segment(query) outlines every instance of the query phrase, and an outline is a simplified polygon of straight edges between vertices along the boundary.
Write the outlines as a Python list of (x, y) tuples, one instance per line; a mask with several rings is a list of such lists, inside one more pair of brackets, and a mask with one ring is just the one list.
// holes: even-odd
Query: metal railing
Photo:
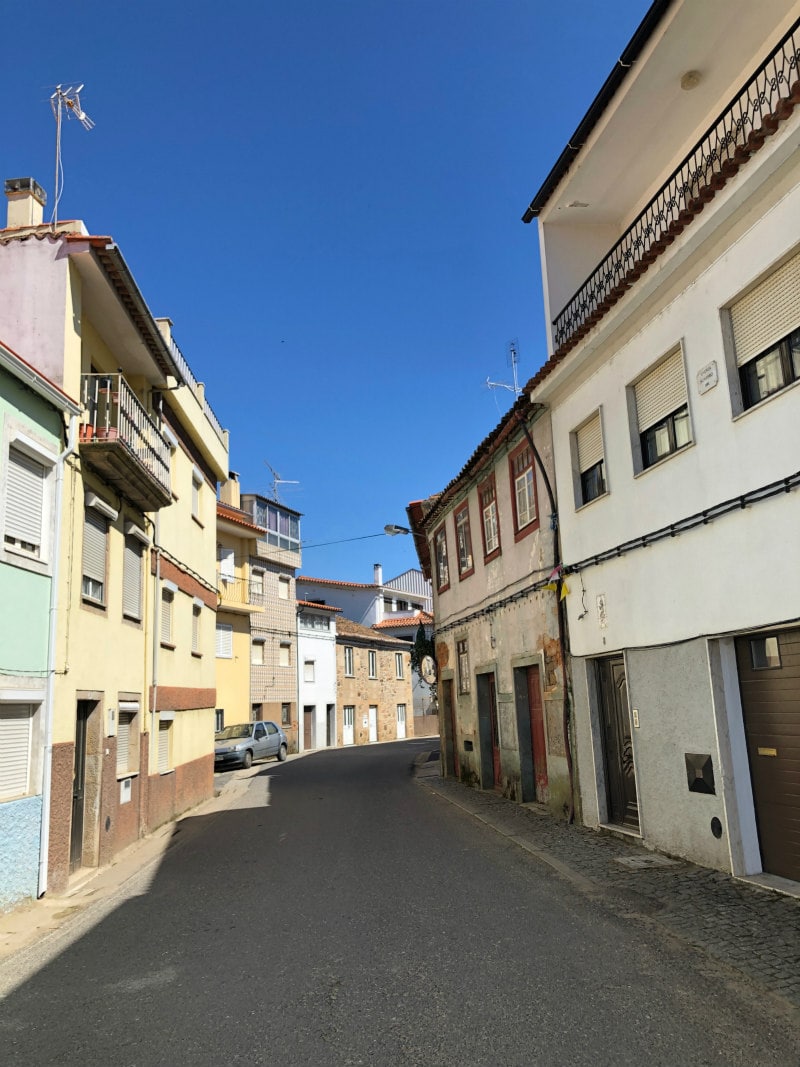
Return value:
[(555, 353), (564, 354), (593, 327), (738, 170), (791, 113), (800, 102), (798, 21), (705, 134), (623, 236), (553, 321)]
[[(180, 372), (181, 377), (186, 385), (190, 387), (196, 396), (200, 393), (199, 384), (175, 340), (170, 337), (169, 342), (172, 356)], [(224, 431), (218, 419), (206, 398), (203, 390), (202, 403), (204, 413), (220, 441), (224, 443)]]
[(121, 374), (84, 374), (81, 379), (81, 397), (84, 408), (88, 411), (89, 419), (81, 426), (81, 439), (83, 443), (113, 441), (118, 441), (129, 450), (169, 493), (170, 489), (170, 447), (156, 425)]
[(220, 598), (228, 603), (247, 605), (260, 604), (263, 599), (263, 582), (255, 582), (251, 579), (231, 577), (218, 570), (217, 575), (217, 585)]

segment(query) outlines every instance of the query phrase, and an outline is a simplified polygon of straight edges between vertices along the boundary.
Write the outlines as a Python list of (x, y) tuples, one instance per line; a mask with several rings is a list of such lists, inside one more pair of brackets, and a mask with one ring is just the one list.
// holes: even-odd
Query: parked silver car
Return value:
[(215, 734), (215, 755), (214, 760), (215, 770), (238, 764), (245, 768), (249, 768), (254, 760), (275, 756), (280, 761), (286, 760), (288, 749), (287, 736), (281, 728), (271, 721), (258, 721), (227, 726)]

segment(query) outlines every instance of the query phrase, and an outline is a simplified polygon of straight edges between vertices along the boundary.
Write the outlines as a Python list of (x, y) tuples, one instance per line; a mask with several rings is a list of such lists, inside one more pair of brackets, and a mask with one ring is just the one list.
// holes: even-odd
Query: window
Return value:
[(192, 517), (199, 521), (201, 517), (201, 491), (203, 483), (203, 475), (196, 466), (192, 471), (192, 495), (191, 499), (192, 513)]
[(135, 536), (127, 534), (124, 541), (123, 572), (122, 605), (123, 617), (137, 621), (142, 621), (142, 562), (143, 546), (141, 541)]
[(470, 692), (470, 680), (468, 650), (468, 644), (467, 639), (457, 640), (458, 691), (462, 694)]
[(687, 392), (682, 352), (679, 348), (633, 386), (641, 454), (642, 470), (647, 468), (691, 443), (691, 432), (687, 399)]
[(500, 536), (496, 494), (495, 478), (493, 474), (489, 479), (480, 486), (478, 490), (481, 514), (484, 555), (487, 560), (500, 553)]
[(172, 754), (171, 750), (172, 730), (172, 721), (163, 719), (163, 712), (159, 722), (157, 751), (158, 755), (158, 770), (159, 774), (164, 774), (169, 772), (172, 766)]
[(589, 502), (606, 493), (604, 469), (604, 453), (600, 410), (598, 411), (574, 433), (575, 454), (580, 481), (579, 492), (577, 496), (578, 507)]
[(346, 677), (354, 677), (354, 649), (350, 646), (344, 646), (344, 673)]
[(253, 516), (256, 524), (265, 528), (268, 532), (263, 539), (270, 545), (296, 552), (300, 552), (300, 540), (299, 517), (283, 509), (280, 505), (257, 499), (252, 502)]
[(233, 548), (227, 547), (220, 545), (218, 548), (219, 570), (219, 577), (222, 582), (233, 582), (235, 577), (235, 552)]
[(116, 772), (118, 776), (135, 771), (138, 767), (138, 706), (132, 702), (120, 701), (118, 710)]
[(173, 646), (173, 622), (174, 600), (174, 589), (166, 587), (162, 588), (161, 603), (161, 635), (160, 639), (162, 645)]
[(750, 640), (752, 670), (763, 670), (781, 668), (781, 662), (779, 645), (777, 636), (754, 638)]
[(9, 447), (7, 474), (4, 542), (6, 548), (39, 559), (45, 554), (43, 543), (45, 535), (47, 477), (50, 468), (14, 444)]
[(537, 519), (536, 494), (532, 450), (526, 440), (509, 455), (509, 463), (512, 493), (513, 510), (516, 534), (531, 532)]
[(330, 627), (330, 619), (326, 616), (311, 615), (306, 613), (299, 615), (299, 623), (302, 628), (313, 630), (329, 631)]
[(290, 725), (291, 721), (290, 714), (290, 704), (286, 703), (281, 703), (281, 721), (282, 725)]
[(434, 535), (434, 553), (436, 568), (437, 587), (440, 592), (446, 590), (449, 586), (449, 573), (447, 553), (446, 534), (445, 527), (443, 526), (438, 529)]
[(375, 650), (368, 650), (368, 675), (370, 679), (377, 679), (377, 655)]
[(201, 606), (193, 602), (192, 611), (192, 651), (195, 655), (199, 655), (201, 651)]
[(264, 656), (264, 652), (265, 644), (263, 640), (253, 640), (251, 644), (251, 665), (258, 666), (263, 666), (265, 661)]
[(459, 578), (462, 579), (474, 573), (474, 562), (472, 550), (469, 511), (468, 503), (464, 506), (455, 512), (455, 533), (456, 537), (458, 570)]
[(291, 581), (289, 577), (283, 576), (278, 577), (278, 595), (279, 599), (286, 600), (290, 600), (290, 591)]
[(749, 408), (800, 379), (800, 253), (797, 253), (730, 308), (736, 360), (741, 382), (743, 407)]
[(290, 649), (291, 647), (289, 643), (281, 643), (279, 647), (279, 667), (290, 667)]
[(27, 795), (32, 791), (31, 782), (33, 731), (33, 707), (27, 704), (0, 704), (0, 801)]
[(403, 658), (404, 654), (398, 651), (395, 655), (396, 678), (400, 680), (404, 678), (404, 662)]
[(108, 519), (91, 507), (87, 507), (84, 518), (82, 593), (83, 598), (99, 605), (105, 605), (106, 569), (108, 538)]
[(315, 680), (315, 661), (311, 660), (306, 660), (304, 663), (303, 680), (307, 683), (313, 683)]
[(224, 729), (224, 709), (219, 708), (215, 710), (215, 733), (220, 731)]
[(408, 611), (409, 606), (408, 602), (402, 599), (397, 599), (397, 611)]
[(262, 597), (264, 593), (264, 571), (255, 569), (251, 571), (251, 592), (253, 596)]
[(216, 658), (224, 658), (229, 659), (233, 658), (232, 642), (233, 628), (232, 624), (222, 623), (217, 622), (216, 625), (216, 644), (215, 646)]

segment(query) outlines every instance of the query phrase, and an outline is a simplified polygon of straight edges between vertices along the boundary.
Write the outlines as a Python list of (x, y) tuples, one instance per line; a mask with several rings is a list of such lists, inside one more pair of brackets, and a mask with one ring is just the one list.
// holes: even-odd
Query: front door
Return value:
[(369, 706), (369, 717), (368, 721), (369, 725), (369, 742), (372, 743), (377, 741), (377, 706)]
[(343, 711), (343, 745), (354, 745), (354, 722), (355, 708), (352, 706), (344, 706)]
[(83, 848), (86, 772), (86, 763), (88, 720), (95, 705), (90, 701), (78, 701), (77, 708), (75, 741), (71, 831), (70, 846), (70, 874), (82, 865)]
[(500, 746), (495, 677), (494, 672), (476, 675), (478, 694), (478, 708), (481, 762), (481, 788), (499, 788), (501, 784), (501, 771)]
[(399, 704), (397, 707), (397, 739), (405, 739), (406, 735), (406, 704)]
[(440, 684), (445, 746), (445, 766), (447, 773), (452, 773), (456, 779), (460, 778), (460, 768), (457, 743), (457, 735), (453, 694), (453, 679), (443, 679)]
[(303, 729), (303, 742), (304, 750), (309, 752), (313, 747), (313, 719), (315, 710), (314, 706), (304, 706)]
[(538, 665), (527, 666), (526, 676), (534, 778), (536, 800), (544, 804), (548, 799), (548, 782), (543, 705), (540, 682), (540, 669)]
[(639, 831), (639, 816), (626, 677), (623, 657), (619, 656), (597, 661), (597, 675), (600, 704), (606, 784), (608, 822)]
[(800, 629), (736, 638), (736, 652), (746, 739), (763, 871), (800, 882)]

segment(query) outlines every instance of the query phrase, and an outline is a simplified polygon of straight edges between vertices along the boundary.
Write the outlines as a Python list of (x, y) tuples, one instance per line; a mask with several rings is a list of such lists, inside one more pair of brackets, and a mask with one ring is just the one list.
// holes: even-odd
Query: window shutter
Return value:
[(232, 658), (232, 638), (233, 628), (231, 624), (216, 623), (216, 658)]
[(161, 617), (161, 643), (171, 643), (172, 631), (172, 613), (174, 596), (170, 590), (162, 590)]
[(576, 432), (576, 440), (578, 456), (578, 464), (580, 473), (584, 473), (603, 459), (603, 447), (600, 414), (598, 410), (593, 418)]
[(130, 766), (130, 744), (131, 724), (134, 717), (133, 713), (120, 711), (119, 713), (117, 733), (117, 773), (122, 773), (127, 771)]
[(235, 554), (233, 548), (220, 547), (220, 578), (226, 581), (233, 581), (235, 576)]
[(800, 325), (800, 252), (730, 307), (736, 353), (737, 365), (741, 366), (752, 358), (764, 352)]
[(29, 789), (29, 777), (32, 717), (31, 705), (17, 705), (7, 704), (0, 709), (0, 799), (5, 799), (26, 794)]
[(137, 620), (141, 620), (141, 546), (139, 541), (131, 536), (126, 536), (124, 547), (123, 570), (123, 614)]
[(634, 386), (638, 429), (640, 434), (662, 420), (686, 403), (687, 393), (682, 354), (679, 348)]
[(11, 446), (9, 452), (6, 506), (5, 537), (18, 542), (25, 542), (39, 550), (42, 538), (44, 490), (46, 471), (46, 467), (18, 449)]
[(158, 770), (160, 774), (168, 772), (170, 768), (169, 752), (170, 730), (172, 723), (159, 721), (158, 746)]
[(107, 519), (91, 508), (87, 508), (85, 512), (83, 556), (83, 574), (104, 586), (105, 580), (107, 537)]

